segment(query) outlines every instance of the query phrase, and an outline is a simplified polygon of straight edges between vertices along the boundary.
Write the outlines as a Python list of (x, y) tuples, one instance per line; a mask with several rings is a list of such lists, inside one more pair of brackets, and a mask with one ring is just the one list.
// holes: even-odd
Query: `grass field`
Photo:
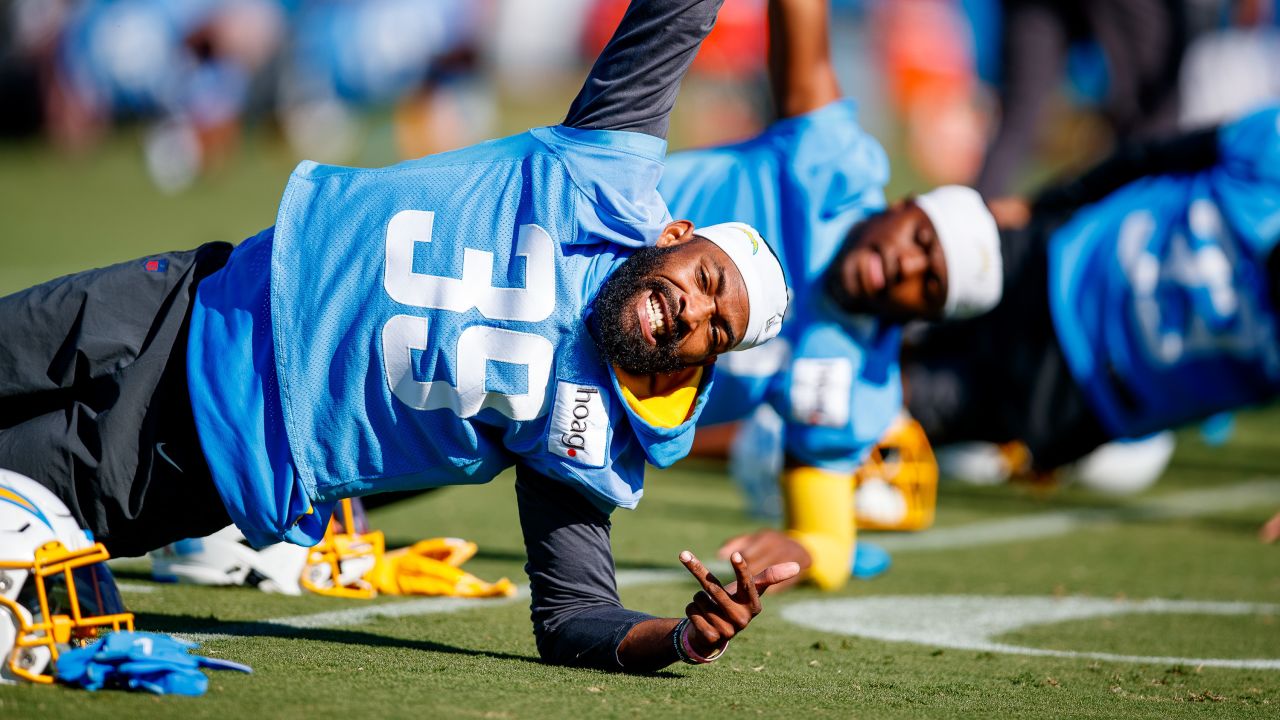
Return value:
[[(1280, 415), (1248, 417), (1228, 449), (1203, 449), (1194, 435), (1184, 436), (1174, 467), (1155, 492), (1121, 502), (1069, 490), (1047, 499), (1013, 489), (945, 488), (938, 523), (958, 540), (951, 549), (912, 547), (912, 538), (892, 537), (895, 564), (887, 575), (828, 596), (805, 589), (766, 598), (766, 611), (718, 664), (635, 678), (538, 664), (524, 601), (475, 603), (451, 613), (438, 600), (390, 599), (370, 602), (272, 596), (253, 590), (160, 585), (146, 581), (145, 563), (125, 560), (116, 567), (142, 629), (203, 635), (205, 652), (254, 665), (255, 675), (214, 674), (210, 693), (202, 699), (159, 698), (36, 687), (0, 687), (0, 717), (240, 717), (259, 711), (269, 716), (450, 717), (683, 716), (722, 711), (754, 717), (1197, 717), (1275, 717), (1280, 697), (1280, 607), (1227, 616), (1190, 612), (1171, 614), (1121, 614), (1055, 623), (1037, 619), (994, 640), (1027, 648), (1189, 658), (1270, 658), (1272, 669), (1201, 668), (1193, 661), (1120, 662), (1083, 657), (1039, 657), (951, 647), (939, 642), (890, 642), (807, 628), (783, 618), (789, 606), (893, 596), (1032, 596), (1066, 602), (1079, 598), (1273, 602), (1280, 596), (1280, 548), (1260, 546), (1253, 533), (1280, 501), (1280, 483), (1251, 484), (1234, 505), (1217, 501), (1280, 464), (1267, 430)], [(692, 464), (653, 474), (640, 510), (618, 514), (614, 538), (625, 603), (657, 614), (677, 614), (696, 587), (678, 571), (675, 555), (686, 546), (708, 556), (720, 538), (749, 525), (740, 500), (716, 464)], [(503, 574), (522, 581), (522, 554), (510, 477), (486, 486), (448, 490), (375, 512), (371, 520), (398, 544), (431, 535), (460, 535), (480, 542), (481, 554), (467, 567), (488, 580)], [(1078, 523), (1060, 535), (966, 546), (981, 529), (1031, 516), (1057, 528), (1065, 516)], [(379, 608), (391, 616), (313, 618), (308, 615)], [(1160, 500), (1200, 497), (1174, 513)], [(805, 613), (806, 622), (823, 617), (820, 610)]]
[[(1153, 492), (1119, 501), (1070, 488), (1047, 497), (1016, 488), (943, 487), (937, 529), (918, 536), (877, 537), (894, 552), (894, 566), (886, 576), (827, 595), (804, 589), (766, 598), (766, 611), (716, 665), (631, 677), (538, 664), (525, 600), (454, 605), (430, 599), (341, 600), (271, 596), (252, 590), (161, 585), (148, 582), (145, 561), (121, 561), (116, 568), (140, 628), (202, 637), (205, 653), (251, 664), (254, 675), (215, 674), (207, 697), (187, 699), (34, 687), (0, 687), (0, 718), (478, 717), (485, 718), (634, 717), (1280, 717), (1280, 607), (1280, 548), (1259, 545), (1255, 529), (1280, 506), (1280, 412), (1243, 416), (1228, 446), (1208, 449), (1193, 431), (1181, 434), (1173, 467)], [(89, 160), (63, 160), (29, 147), (0, 147), (0, 294), (72, 270), (216, 239), (237, 239), (269, 224), (291, 160), (268, 143), (184, 196), (163, 198), (146, 186), (131, 141), (123, 137)], [(684, 547), (709, 558), (722, 538), (753, 526), (721, 465), (693, 463), (651, 474), (640, 510), (617, 514), (614, 543), (626, 605), (658, 614), (678, 614), (696, 587), (675, 561)], [(485, 486), (450, 489), (375, 512), (371, 518), (393, 545), (437, 535), (459, 535), (479, 542), (482, 552), (467, 568), (488, 580), (503, 575), (526, 582), (510, 475)], [(842, 616), (881, 618), (852, 636), (832, 626)], [(1219, 667), (1203, 660), (1267, 660), (1252, 668)], [(1247, 606), (1178, 605), (1191, 602), (1253, 603)], [(1052, 613), (1082, 606), (1094, 614)], [(1115, 656), (1157, 658), (1135, 663)]]

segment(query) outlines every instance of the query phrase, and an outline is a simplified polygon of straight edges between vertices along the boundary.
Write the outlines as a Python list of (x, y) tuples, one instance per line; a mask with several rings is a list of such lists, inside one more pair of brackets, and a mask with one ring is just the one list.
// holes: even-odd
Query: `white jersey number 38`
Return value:
[[(456, 349), (456, 387), (443, 380), (423, 381), (415, 379), (412, 364), (413, 350), (426, 351), (430, 329), (427, 317), (400, 314), (388, 319), (381, 332), (387, 382), (392, 393), (403, 403), (420, 410), (448, 409), (466, 419), (489, 407), (516, 421), (536, 419), (543, 407), (554, 351), (551, 342), (540, 335), (484, 325), (469, 326), (459, 336)], [(414, 244), (431, 242), (434, 212), (406, 209), (396, 214), (387, 227), (384, 286), (392, 300), (414, 307), (466, 312), (474, 308), (489, 320), (536, 322), (549, 318), (555, 306), (554, 242), (545, 230), (531, 223), (520, 227), (515, 254), (525, 259), (524, 288), (495, 288), (492, 283), (494, 258), (491, 252), (465, 247), (461, 280), (413, 271)], [(489, 360), (523, 366), (527, 374), (526, 391), (520, 395), (486, 391), (486, 373)]]

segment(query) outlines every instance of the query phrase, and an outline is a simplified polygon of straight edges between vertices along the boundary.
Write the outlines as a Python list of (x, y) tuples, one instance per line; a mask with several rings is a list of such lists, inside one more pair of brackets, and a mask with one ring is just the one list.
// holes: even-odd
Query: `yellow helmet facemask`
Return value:
[(351, 499), (343, 499), (335, 510), (321, 542), (309, 550), (307, 562), (299, 580), (301, 587), (318, 594), (335, 597), (368, 599), (376, 596), (377, 591), (370, 579), (375, 568), (382, 564), (385, 553), (385, 538), (381, 531), (369, 531), (362, 509), (356, 506)]
[(918, 531), (930, 527), (934, 522), (938, 479), (938, 465), (925, 433), (919, 423), (904, 414), (894, 422), (860, 468), (855, 472), (857, 528), (879, 530)]
[(92, 641), (104, 630), (133, 630), (133, 615), (125, 610), (113, 578), (104, 562), (110, 557), (103, 544), (91, 541), (57, 497), (31, 479), (0, 469), (0, 682), (19, 680), (52, 684), (58, 655), (72, 647)]

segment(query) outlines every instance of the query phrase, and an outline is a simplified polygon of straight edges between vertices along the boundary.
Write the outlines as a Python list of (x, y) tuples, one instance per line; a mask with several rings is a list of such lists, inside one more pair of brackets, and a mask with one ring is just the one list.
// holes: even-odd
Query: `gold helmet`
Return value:
[(938, 465), (925, 433), (918, 422), (904, 414), (893, 423), (855, 475), (855, 506), (858, 529), (915, 531), (929, 528), (934, 520), (938, 479)]
[(183, 540), (152, 552), (152, 577), (158, 581), (220, 586), (252, 586), (267, 592), (298, 595), (305, 590), (333, 597), (372, 598), (375, 594), (369, 578), (384, 554), (383, 533), (369, 530), (360, 500), (346, 499), (337, 504), (320, 544), (310, 548), (281, 542), (264, 548), (253, 548), (235, 525), (229, 526), (207, 537)]
[(298, 595), (304, 590), (332, 597), (370, 599), (380, 593), (466, 597), (510, 597), (517, 589), (506, 578), (488, 584), (459, 567), (477, 552), (476, 544), (456, 538), (437, 538), (421, 541), (409, 547), (386, 553), (383, 532), (370, 529), (359, 499), (343, 499), (334, 510), (322, 541), (310, 549), (282, 542), (259, 550), (252, 548), (233, 525), (207, 538), (181, 541), (153, 554), (153, 577), (163, 581), (181, 581), (207, 585), (250, 585), (266, 591)]
[(354, 499), (343, 499), (336, 508), (321, 542), (309, 550), (308, 557), (299, 582), (302, 587), (314, 593), (335, 597), (368, 599), (377, 596), (377, 589), (371, 580), (374, 570), (383, 563), (385, 552), (385, 539), (382, 531), (370, 530), (361, 505)]
[(0, 683), (24, 680), (40, 683), (53, 683), (53, 671), (60, 653), (91, 640), (105, 630), (133, 630), (133, 615), (125, 610), (113, 578), (104, 562), (109, 556), (107, 550), (79, 526), (64, 504), (50, 491), (29, 478), (7, 470), (0, 470)]

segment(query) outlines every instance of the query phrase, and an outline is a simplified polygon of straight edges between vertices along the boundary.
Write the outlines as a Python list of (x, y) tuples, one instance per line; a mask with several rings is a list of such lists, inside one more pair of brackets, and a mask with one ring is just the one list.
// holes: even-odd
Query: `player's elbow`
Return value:
[(563, 614), (539, 620), (535, 618), (534, 627), (535, 643), (540, 660), (545, 663), (555, 665), (581, 665), (581, 658), (583, 647), (581, 628), (575, 626), (573, 614)]
[(566, 651), (566, 634), (557, 628), (548, 629), (545, 625), (541, 626), (535, 624), (534, 630), (535, 642), (539, 658), (544, 663), (554, 665), (572, 665), (572, 654)]
[(651, 616), (628, 610), (614, 603), (602, 603), (563, 612), (534, 616), (535, 643), (541, 660), (549, 664), (591, 668), (612, 671), (624, 671), (616, 650), (633, 626)]

